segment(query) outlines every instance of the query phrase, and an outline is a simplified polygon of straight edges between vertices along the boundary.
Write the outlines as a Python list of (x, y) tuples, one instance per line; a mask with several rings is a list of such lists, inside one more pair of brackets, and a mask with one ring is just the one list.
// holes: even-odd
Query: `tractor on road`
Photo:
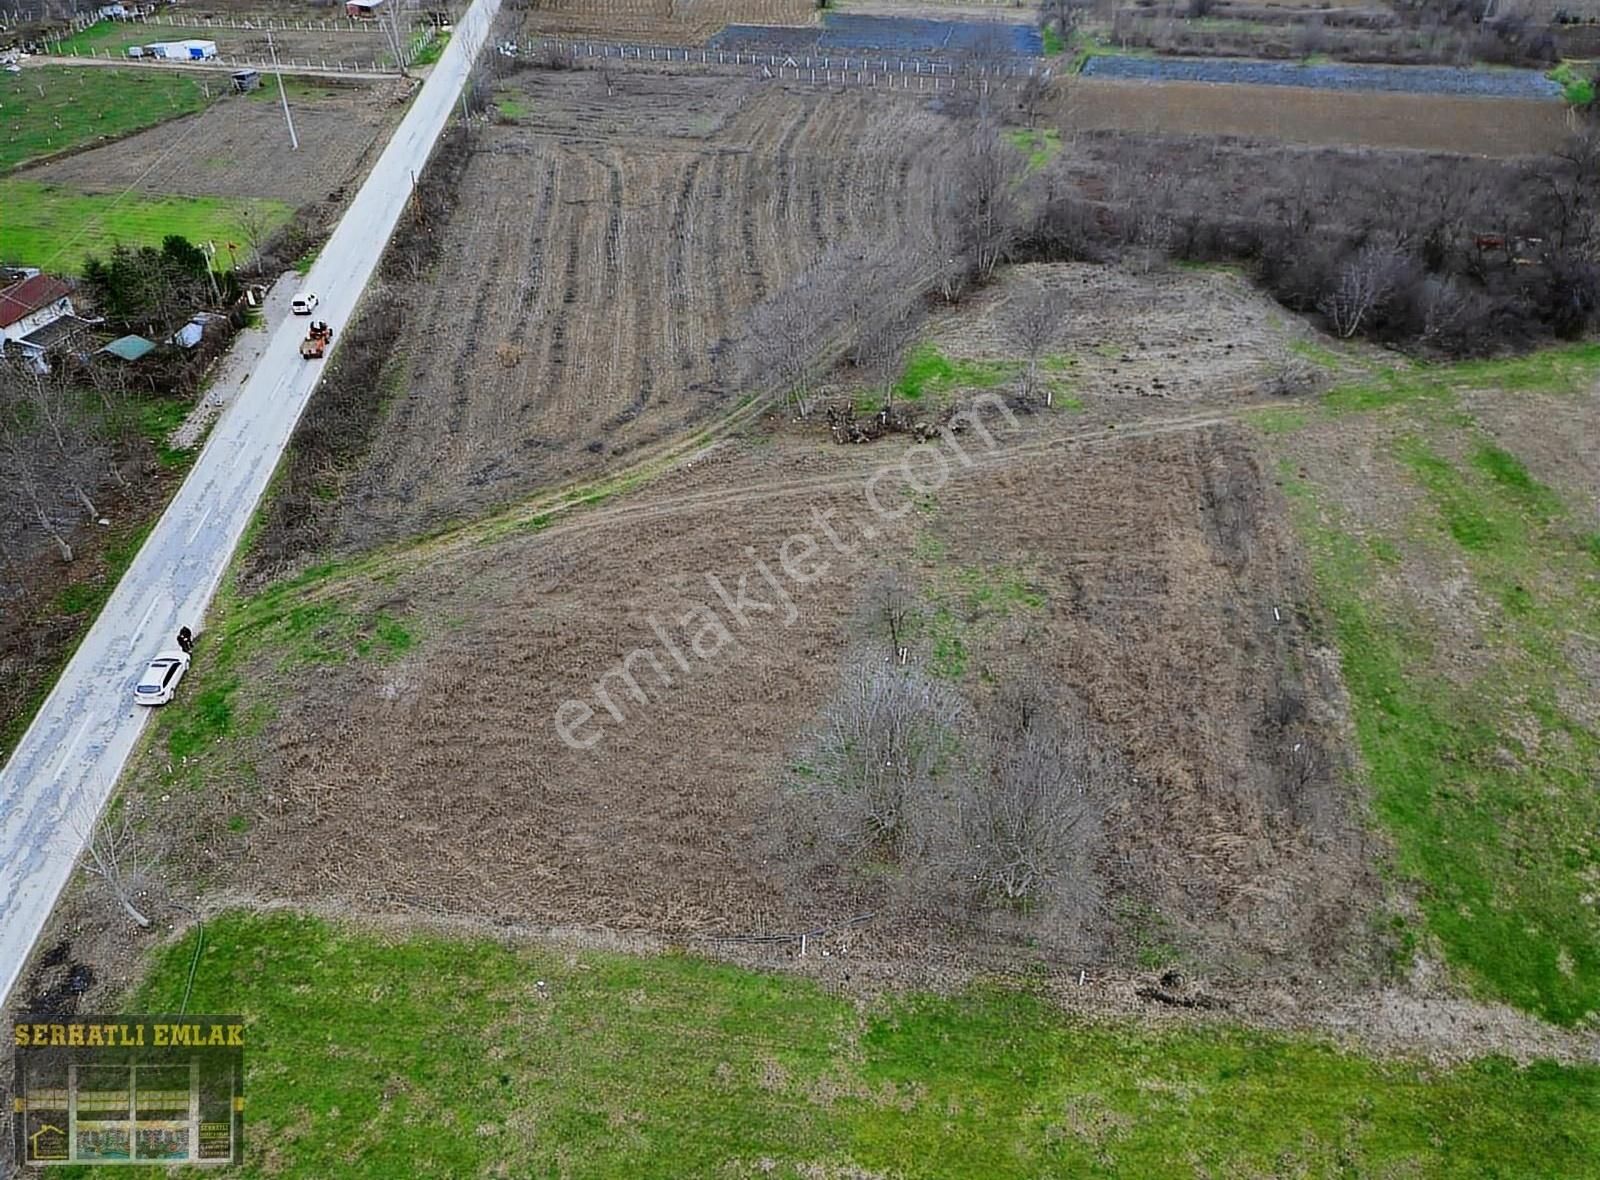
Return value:
[(325, 321), (313, 321), (310, 325), (306, 338), (301, 342), (300, 353), (304, 359), (322, 359), (331, 343), (333, 335), (331, 327)]

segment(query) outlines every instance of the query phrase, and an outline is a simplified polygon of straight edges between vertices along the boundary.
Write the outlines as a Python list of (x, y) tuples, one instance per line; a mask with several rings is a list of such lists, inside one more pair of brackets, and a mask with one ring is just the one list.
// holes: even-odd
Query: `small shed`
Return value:
[(111, 342), (99, 350), (128, 362), (137, 361), (157, 347), (153, 341), (137, 335), (127, 335)]
[[(196, 39), (186, 39), (178, 41), (150, 43), (141, 47), (130, 47), (129, 56), (147, 56), (167, 60), (204, 60), (216, 57), (218, 52), (215, 41)], [(135, 54), (133, 49), (141, 49), (143, 53)]]
[(231, 78), (234, 89), (240, 93), (245, 93), (259, 89), (261, 82), (260, 71), (253, 69), (242, 69), (231, 73)]
[(346, 0), (346, 12), (348, 17), (359, 19), (375, 17), (386, 0)]

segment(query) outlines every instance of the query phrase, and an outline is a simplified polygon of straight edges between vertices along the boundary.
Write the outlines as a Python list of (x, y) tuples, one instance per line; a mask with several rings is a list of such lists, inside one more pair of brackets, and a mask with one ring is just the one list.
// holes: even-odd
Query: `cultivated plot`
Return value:
[(915, 235), (929, 220), (943, 119), (892, 97), (778, 91), (743, 80), (620, 75), (610, 83), (597, 73), (528, 73), (501, 94), (529, 116), (482, 131), (461, 184), (462, 211), (444, 231), (438, 276), (422, 291), (422, 333), (405, 345), (409, 368), (344, 508), (339, 535), (347, 547), (401, 536), (582, 472), (732, 406), (740, 391), (732, 372), (732, 351), (747, 310), (835, 243)]

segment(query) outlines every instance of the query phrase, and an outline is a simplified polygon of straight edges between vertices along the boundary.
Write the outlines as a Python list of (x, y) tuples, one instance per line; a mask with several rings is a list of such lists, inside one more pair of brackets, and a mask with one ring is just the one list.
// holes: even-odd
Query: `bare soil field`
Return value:
[(1045, 352), (1071, 360), (1060, 367), (1062, 382), (1070, 391), (1088, 393), (1087, 412), (1145, 413), (1162, 401), (1185, 403), (1214, 401), (1225, 394), (1248, 395), (1264, 387), (1295, 341), (1319, 339), (1317, 332), (1283, 311), (1263, 311), (1260, 293), (1237, 271), (1218, 269), (1138, 273), (1085, 264), (1029, 264), (1010, 267), (1007, 281), (938, 316), (931, 326), (932, 337), (950, 356), (995, 360), (1015, 358), (1016, 346), (1006, 322), (1007, 300), (1017, 284), (1033, 284), (1062, 294), (1066, 311)]
[(832, 243), (911, 230), (926, 216), (941, 119), (912, 103), (877, 95), (780, 92), (745, 80), (619, 74), (611, 98), (600, 73), (527, 72), (502, 91), (502, 108), (528, 109), (526, 124), (496, 125), (480, 135), (459, 189), (465, 209), (444, 232), (438, 276), (421, 294), (423, 334), (407, 343), (409, 366), (364, 471), (348, 492), (339, 533), (345, 545), (360, 546), (410, 533), (576, 474), (733, 405), (728, 348), (745, 312)]
[(140, 193), (273, 198), (296, 204), (319, 200), (362, 175), (400, 113), (407, 85), (398, 81), (367, 83), (319, 80), (295, 82), (292, 99), (299, 151), (291, 151), (276, 95), (232, 97), (197, 114), (167, 123), (113, 143), (20, 173), (32, 180), (94, 192), (121, 192), (131, 187)]
[(1164, 134), (1189, 134), (1271, 139), (1304, 144), (1420, 150), (1506, 157), (1547, 153), (1559, 147), (1567, 132), (1563, 105), (1547, 101), (1362, 93), (1328, 93), (1281, 88), (1180, 83), (1127, 83), (1077, 77), (1070, 86), (1065, 107), (1054, 119), (1065, 130), (1112, 130)]
[[(1359, 823), (1331, 778), (1307, 778), (1286, 764), (1285, 723), (1322, 745), (1331, 777), (1342, 708), (1326, 661), (1299, 621), (1300, 574), (1271, 482), (1233, 410), (1256, 397), (1248, 380), (1298, 333), (1229, 276), (1185, 272), (1149, 278), (1068, 266), (1057, 277), (1086, 311), (1083, 343), (1109, 338), (1119, 315), (1129, 337), (1177, 341), (1195, 308), (1222, 305), (1216, 330), (1238, 330), (1240, 358), (1218, 354), (1184, 386), (1177, 357), (1164, 362), (1183, 398), (1134, 404), (1096, 379), (1083, 387), (1085, 412), (1026, 415), (1015, 438), (888, 531), (868, 533), (864, 482), (901, 447), (837, 448), (819, 426), (779, 418), (614, 504), (484, 545), (435, 551), (431, 560), (289, 606), (292, 655), (262, 650), (212, 686), (253, 733), (215, 756), (187, 744), (182, 765), (153, 749), (139, 776), (147, 806), (201, 807), (187, 869), (222, 891), (513, 923), (595, 926), (675, 937), (811, 928), (882, 912), (852, 936), (852, 954), (892, 960), (925, 952), (1006, 966), (1036, 953), (1125, 965), (1173, 952), (1220, 973), (1365, 972), (1370, 949), (1362, 922), (1374, 889)], [(1110, 828), (1082, 916), (987, 909), (956, 893), (820, 862), (788, 807), (789, 787), (849, 666), (883, 658), (872, 594), (888, 570), (914, 588), (920, 629), (910, 656), (981, 712), (1024, 660), (1083, 707), (1131, 766), (1135, 792)], [(586, 753), (563, 744), (552, 722), (563, 700), (585, 698), (616, 661), (713, 596), (705, 574), (735, 580), (827, 511), (860, 547), (798, 593), (793, 623), (758, 618), (717, 658), (661, 687), (644, 665), (650, 704), (619, 697), (627, 716)]]
[(672, 0), (539, 0), (523, 9), (522, 27), (525, 36), (576, 35), (623, 41), (635, 40), (679, 44), (702, 44), (725, 25), (737, 23), (797, 26), (816, 25), (818, 12), (811, 0), (699, 0), (691, 5)]

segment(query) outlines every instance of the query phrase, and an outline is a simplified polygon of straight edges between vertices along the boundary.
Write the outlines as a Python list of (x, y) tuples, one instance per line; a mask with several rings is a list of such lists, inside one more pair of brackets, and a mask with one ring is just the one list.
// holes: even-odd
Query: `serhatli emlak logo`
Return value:
[(77, 1164), (207, 1165), (243, 1162), (243, 1057), (246, 1029), (242, 1017), (209, 1015), (51, 1016), (22, 1013), (13, 1018), (12, 1037), (16, 1066), (13, 1106), (15, 1158), (24, 1167)]

